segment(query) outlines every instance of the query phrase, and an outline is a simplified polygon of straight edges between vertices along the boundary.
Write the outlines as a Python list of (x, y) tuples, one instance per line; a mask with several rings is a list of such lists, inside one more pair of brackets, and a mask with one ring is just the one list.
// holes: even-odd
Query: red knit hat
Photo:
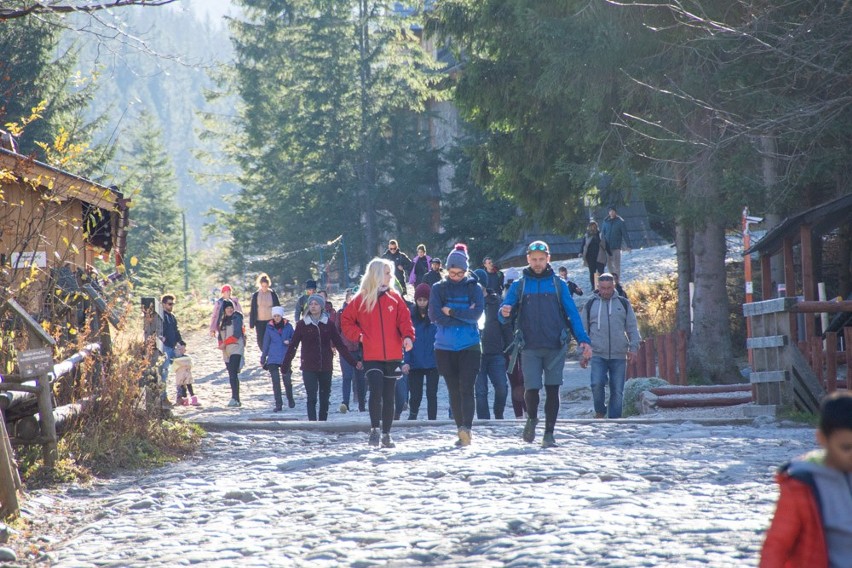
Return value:
[(426, 283), (422, 283), (416, 287), (414, 297), (415, 301), (420, 298), (424, 298), (429, 299), (431, 292), (431, 286)]

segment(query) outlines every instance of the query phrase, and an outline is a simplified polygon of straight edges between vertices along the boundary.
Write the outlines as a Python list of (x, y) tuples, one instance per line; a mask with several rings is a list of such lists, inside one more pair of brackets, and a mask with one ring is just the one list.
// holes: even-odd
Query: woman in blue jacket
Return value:
[(430, 296), (428, 314), (437, 326), (435, 348), (437, 366), (448, 387), (450, 407), (458, 428), (458, 446), (468, 446), (471, 442), (471, 430), (475, 407), (474, 385), (480, 366), (481, 351), (478, 321), (484, 311), (484, 298), (482, 289), (474, 278), (468, 275), (469, 263), (466, 246), (458, 243), (447, 259), (447, 277), (433, 286)]
[[(283, 402), (281, 388), (281, 367), (295, 329), (284, 317), (285, 312), (283, 307), (276, 306), (271, 309), (272, 319), (268, 322), (266, 331), (263, 337), (261, 360), (261, 366), (269, 371), (272, 381), (274, 399), (275, 403), (274, 412), (280, 412), (283, 408)], [(289, 408), (295, 408), (295, 403), (292, 390), (292, 373), (284, 373), (283, 380)]]
[(428, 284), (422, 283), (415, 288), (415, 304), (410, 308), (411, 318), (415, 331), (415, 339), (413, 349), (405, 353), (403, 370), (408, 376), (410, 396), (408, 420), (416, 420), (423, 395), (424, 379), (426, 384), (427, 412), (428, 420), (437, 420), (437, 395), (439, 380), (434, 345), (437, 328), (430, 318), (428, 312), (428, 307), (431, 288)]

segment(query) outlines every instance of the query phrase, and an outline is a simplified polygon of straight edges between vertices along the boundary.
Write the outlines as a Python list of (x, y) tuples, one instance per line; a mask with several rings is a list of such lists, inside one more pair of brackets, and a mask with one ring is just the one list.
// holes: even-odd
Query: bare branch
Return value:
[(107, 2), (86, 2), (61, 4), (45, 2), (22, 2), (20, 7), (0, 7), (0, 20), (7, 20), (35, 15), (78, 13), (91, 13), (102, 10), (131, 6), (153, 7), (165, 5), (175, 2), (177, 0), (115, 0)]

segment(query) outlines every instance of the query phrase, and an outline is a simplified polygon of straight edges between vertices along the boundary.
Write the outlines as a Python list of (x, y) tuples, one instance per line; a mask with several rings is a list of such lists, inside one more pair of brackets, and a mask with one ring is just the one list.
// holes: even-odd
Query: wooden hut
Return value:
[[(758, 413), (773, 412), (779, 407), (815, 412), (823, 395), (839, 388), (848, 388), (852, 382), (849, 363), (852, 359), (852, 326), (835, 328), (824, 324), (832, 315), (852, 313), (852, 303), (849, 299), (850, 248), (848, 224), (852, 218), (852, 193), (789, 217), (771, 229), (759, 242), (744, 252), (749, 263), (752, 254), (758, 254), (761, 276), (759, 294), (761, 301), (744, 304), (744, 314), (749, 320), (750, 335), (747, 346), (754, 365), (750, 380)], [(773, 282), (771, 275), (772, 257), (780, 257), (783, 264), (783, 282)], [(819, 283), (824, 283), (830, 301), (818, 298)]]
[(122, 267), (128, 216), (128, 201), (120, 192), (4, 148), (0, 148), (0, 286), (8, 288), (7, 294), (17, 295), (30, 313), (46, 315), (45, 300), (63, 278), (73, 280), (90, 269), (96, 256), (105, 259), (114, 254), (115, 267)]

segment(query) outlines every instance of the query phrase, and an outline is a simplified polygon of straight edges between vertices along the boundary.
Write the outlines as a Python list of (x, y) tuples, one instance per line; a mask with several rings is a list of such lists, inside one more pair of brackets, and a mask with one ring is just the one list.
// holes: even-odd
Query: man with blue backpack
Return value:
[(588, 361), (592, 355), (590, 340), (582, 325), (579, 312), (571, 297), (567, 284), (556, 275), (549, 263), (550, 255), (547, 243), (535, 240), (528, 246), (527, 255), (528, 266), (523, 270), (522, 277), (512, 284), (501, 307), (500, 316), (501, 321), (514, 321), (514, 333), (509, 368), (513, 368), (519, 352), (523, 352), (521, 363), (524, 377), (525, 399), (528, 416), (522, 438), (529, 443), (533, 442), (538, 421), (539, 392), (543, 384), (546, 390), (545, 411), (545, 428), (542, 447), (555, 447), (554, 431), (560, 403), (559, 391), (563, 380), (563, 372), (567, 348), (572, 331), (583, 351), (582, 361)]

